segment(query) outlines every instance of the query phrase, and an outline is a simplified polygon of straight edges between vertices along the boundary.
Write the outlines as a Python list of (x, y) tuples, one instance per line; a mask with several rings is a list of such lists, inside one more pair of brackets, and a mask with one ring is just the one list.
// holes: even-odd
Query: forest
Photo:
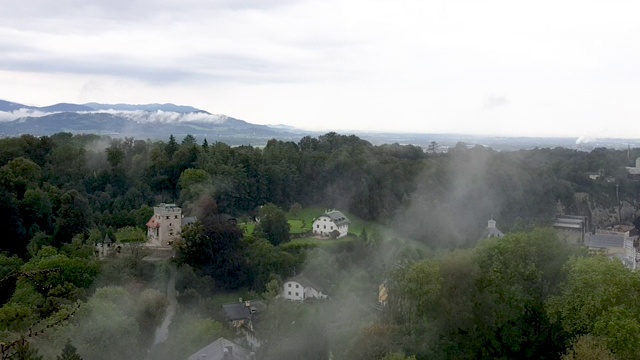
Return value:
[[(640, 183), (629, 178), (624, 166), (633, 166), (640, 149), (622, 151), (600, 148), (587, 152), (558, 147), (504, 152), (460, 143), (446, 154), (399, 143), (375, 146), (353, 135), (331, 133), (294, 142), (272, 140), (263, 148), (197, 141), (194, 136), (157, 141), (60, 133), (47, 137), (24, 136), (0, 139), (0, 279), (0, 340), (3, 358), (20, 359), (182, 359), (221, 336), (235, 336), (220, 312), (220, 304), (242, 298), (263, 299), (269, 306), (256, 328), (266, 343), (256, 353), (257, 359), (638, 359), (640, 355), (640, 306), (637, 301), (640, 278), (617, 261), (562, 242), (549, 227), (557, 214), (587, 215), (593, 227), (636, 220)], [(145, 234), (154, 204), (175, 203), (199, 221), (184, 230), (173, 261), (147, 261), (148, 252), (134, 241), (118, 254), (102, 260), (96, 257), (95, 246), (106, 241), (123, 242), (123, 234)], [(291, 241), (287, 220), (306, 208), (341, 209), (363, 225), (345, 241), (325, 246)], [(326, 287), (331, 300), (314, 304), (293, 304), (278, 297), (283, 280), (301, 271)], [(175, 274), (179, 305), (166, 341), (158, 345), (153, 338), (169, 304), (165, 293), (167, 280)], [(503, 239), (478, 240), (491, 217), (507, 235)], [(389, 288), (389, 302), (377, 305), (377, 290), (382, 282)], [(251, 233), (244, 226), (264, 218)]]

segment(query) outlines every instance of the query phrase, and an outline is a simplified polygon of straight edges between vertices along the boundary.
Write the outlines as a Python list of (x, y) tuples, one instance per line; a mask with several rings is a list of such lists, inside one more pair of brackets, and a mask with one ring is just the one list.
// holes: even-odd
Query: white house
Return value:
[(323, 294), (321, 288), (302, 275), (297, 275), (287, 280), (284, 284), (283, 297), (288, 300), (301, 301), (312, 298), (319, 299), (326, 299), (327, 295)]
[(324, 237), (331, 237), (335, 230), (336, 238), (345, 237), (348, 233), (350, 221), (344, 214), (339, 211), (333, 210), (327, 210), (325, 213), (314, 219), (312, 227), (313, 229), (313, 233)]
[(169, 241), (176, 239), (180, 236), (182, 228), (182, 217), (181, 208), (174, 204), (168, 204), (162, 203), (154, 207), (154, 214), (146, 224), (148, 230), (147, 234), (150, 245), (161, 246), (167, 246)]

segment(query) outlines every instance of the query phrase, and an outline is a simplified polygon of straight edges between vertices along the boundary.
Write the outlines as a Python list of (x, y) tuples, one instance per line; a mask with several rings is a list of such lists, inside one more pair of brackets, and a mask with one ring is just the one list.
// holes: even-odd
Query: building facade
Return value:
[(299, 275), (287, 280), (284, 284), (283, 297), (288, 300), (299, 301), (303, 301), (307, 299), (326, 299), (327, 295), (323, 294), (320, 287), (301, 275)]
[(325, 213), (314, 219), (312, 227), (314, 234), (324, 237), (330, 237), (335, 236), (337, 239), (348, 235), (350, 220), (345, 215), (339, 211), (333, 210), (327, 210)]
[(180, 237), (182, 229), (182, 215), (181, 208), (174, 204), (166, 204), (162, 203), (159, 205), (154, 207), (154, 214), (146, 225), (148, 230), (147, 234), (148, 238), (148, 242), (152, 245), (161, 246), (166, 246), (170, 244), (170, 242)]

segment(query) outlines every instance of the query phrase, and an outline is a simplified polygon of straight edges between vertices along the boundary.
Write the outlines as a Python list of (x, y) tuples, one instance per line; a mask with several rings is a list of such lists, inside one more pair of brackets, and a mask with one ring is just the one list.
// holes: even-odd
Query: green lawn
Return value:
[(293, 234), (302, 234), (306, 232), (312, 231), (311, 227), (312, 223), (304, 220), (288, 220), (288, 222), (290, 226), (290, 233)]
[(313, 237), (305, 237), (301, 238), (293, 239), (285, 244), (281, 245), (282, 246), (310, 245), (324, 246), (340, 244), (341, 243), (345, 243), (353, 241), (357, 239), (355, 236), (349, 235), (339, 239), (335, 239), (323, 238), (322, 239)]
[(210, 298), (210, 303), (216, 307), (220, 307), (225, 304), (233, 303), (238, 302), (241, 297), (243, 300), (260, 300), (257, 294), (251, 293), (244, 289), (239, 290), (227, 292), (221, 292), (217, 293)]
[[(295, 235), (303, 234), (312, 231), (312, 224), (314, 219), (324, 213), (326, 209), (319, 207), (308, 207), (302, 209), (295, 217), (292, 213), (287, 213), (287, 219), (290, 226), (290, 234)], [(374, 222), (362, 220), (349, 212), (336, 209), (343, 212), (351, 222), (349, 229), (350, 234), (360, 235), (365, 227), (370, 234), (375, 231), (380, 232), (384, 229), (382, 226)], [(256, 224), (252, 222), (241, 223), (240, 226), (246, 234), (253, 234)], [(310, 237), (303, 238), (295, 239), (290, 243), (314, 243), (320, 240)], [(329, 244), (333, 241), (336, 242), (344, 242), (348, 237), (337, 240), (327, 239), (321, 240)]]
[[(363, 228), (367, 228), (367, 232), (376, 231), (381, 231), (382, 227), (378, 224), (374, 222), (362, 220), (349, 212), (339, 209), (335, 209), (342, 212), (351, 222), (349, 228), (349, 232), (360, 236)], [(306, 207), (308, 208), (303, 208), (297, 216), (293, 216), (291, 213), (287, 213), (287, 217), (290, 221), (291, 225), (291, 220), (306, 221), (306, 226), (310, 231), (314, 219), (323, 214), (326, 210), (325, 208), (317, 207)], [(292, 227), (292, 234), (295, 234)]]
[(247, 223), (243, 223), (239, 224), (240, 228), (242, 229), (244, 233), (248, 235), (253, 234), (255, 227), (256, 224), (253, 222), (249, 222)]

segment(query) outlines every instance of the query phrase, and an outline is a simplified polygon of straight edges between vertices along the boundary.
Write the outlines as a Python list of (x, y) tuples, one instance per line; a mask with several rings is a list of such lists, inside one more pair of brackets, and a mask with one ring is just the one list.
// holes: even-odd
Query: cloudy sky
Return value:
[(40, 106), (61, 102), (154, 103), (173, 102), (262, 124), (286, 124), (314, 130), (356, 130), (544, 136), (640, 137), (640, 25), (640, 3), (636, 1), (527, 1), (297, 0), (56, 0), (2, 1), (0, 29), (0, 99)]

